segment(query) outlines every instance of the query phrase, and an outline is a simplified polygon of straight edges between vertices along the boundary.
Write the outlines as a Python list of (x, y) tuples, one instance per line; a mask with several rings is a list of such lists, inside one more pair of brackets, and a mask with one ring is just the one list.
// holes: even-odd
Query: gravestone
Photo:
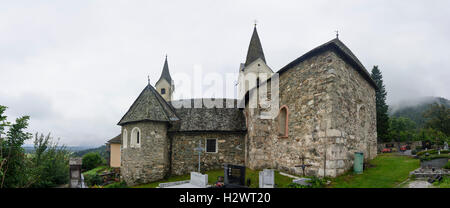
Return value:
[(201, 187), (202, 188), (206, 188), (208, 184), (208, 176), (207, 174), (203, 174), (196, 172), (192, 172), (190, 173), (191, 177), (190, 180), (190, 184)]
[(69, 187), (72, 188), (84, 188), (84, 179), (81, 173), (82, 159), (83, 158), (70, 158), (69, 161), (69, 174), (70, 182)]
[(196, 172), (191, 172), (191, 175), (190, 180), (180, 181), (164, 183), (160, 183), (159, 186), (161, 188), (207, 188), (208, 186), (208, 175), (206, 174), (203, 175), (203, 174)]
[(224, 185), (227, 186), (231, 186), (235, 185), (240, 186), (245, 186), (245, 166), (235, 165), (229, 164), (225, 164), (224, 167)]
[(259, 172), (259, 188), (274, 188), (274, 170), (270, 169), (264, 169), (264, 170)]
[(449, 149), (448, 144), (447, 142), (444, 142), (444, 148), (442, 149), (447, 150)]
[(295, 179), (294, 178), (293, 183), (295, 183), (305, 186), (311, 186), (311, 182), (310, 184), (311, 179), (309, 178), (298, 178), (300, 179)]

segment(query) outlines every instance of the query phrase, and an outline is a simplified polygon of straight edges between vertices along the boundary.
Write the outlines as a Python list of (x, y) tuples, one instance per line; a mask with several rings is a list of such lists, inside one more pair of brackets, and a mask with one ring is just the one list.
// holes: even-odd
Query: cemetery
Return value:
[(416, 153), (416, 157), (420, 159), (420, 167), (410, 173), (410, 175), (416, 178), (427, 180), (429, 183), (440, 182), (447, 176), (450, 176), (450, 169), (449, 165), (450, 152), (448, 147), (448, 143), (445, 142), (443, 147), (435, 149), (427, 150)]
[[(280, 171), (272, 169), (253, 170), (242, 165), (229, 164), (225, 163), (221, 169), (205, 171), (202, 166), (200, 152), (205, 150), (199, 145), (195, 150), (200, 157), (194, 171), (184, 175), (174, 175), (167, 178), (150, 183), (137, 185), (130, 187), (137, 188), (404, 188), (417, 186), (419, 188), (447, 186), (450, 173), (448, 162), (449, 154), (448, 145), (446, 144), (436, 149), (430, 149), (419, 152), (414, 155), (404, 155), (400, 153), (384, 153), (380, 154), (373, 160), (365, 162), (363, 153), (357, 152), (354, 155), (354, 168), (341, 176), (334, 178), (323, 178), (309, 177), (304, 175), (293, 175)], [(129, 187), (116, 180), (120, 177), (116, 173), (104, 171), (100, 173), (104, 181), (103, 185), (91, 186), (88, 179), (90, 172), (94, 171), (99, 172), (95, 169), (87, 172), (82, 172), (80, 158), (73, 158), (69, 161), (70, 169), (70, 187), (73, 188), (110, 188), (116, 188)], [(305, 163), (305, 158), (300, 157), (298, 163), (295, 167), (301, 169), (303, 173), (311, 166)], [(120, 186), (113, 184), (120, 183)]]

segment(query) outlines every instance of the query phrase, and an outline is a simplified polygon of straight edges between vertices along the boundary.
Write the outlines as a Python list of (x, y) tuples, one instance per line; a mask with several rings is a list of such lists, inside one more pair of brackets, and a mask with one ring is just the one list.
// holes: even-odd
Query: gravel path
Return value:
[(406, 187), (411, 188), (431, 188), (432, 186), (433, 185), (425, 180), (416, 180), (414, 181), (409, 182), (408, 186)]

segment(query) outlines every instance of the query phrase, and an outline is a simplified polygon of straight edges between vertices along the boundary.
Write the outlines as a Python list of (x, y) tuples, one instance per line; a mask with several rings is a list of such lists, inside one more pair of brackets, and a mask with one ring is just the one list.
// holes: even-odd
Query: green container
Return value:
[(354, 161), (354, 172), (357, 174), (362, 174), (363, 172), (363, 168), (364, 156), (363, 152), (355, 152)]

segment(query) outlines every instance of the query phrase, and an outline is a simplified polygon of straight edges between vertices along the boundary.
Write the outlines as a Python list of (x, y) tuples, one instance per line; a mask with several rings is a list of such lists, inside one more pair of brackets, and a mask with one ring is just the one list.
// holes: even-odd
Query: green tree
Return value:
[(383, 83), (383, 78), (381, 72), (378, 68), (378, 66), (374, 66), (372, 70), (371, 77), (374, 81), (378, 89), (376, 91), (376, 111), (377, 129), (378, 141), (382, 141), (384, 142), (389, 140), (389, 123), (388, 110), (388, 106), (386, 103), (386, 99), (387, 93), (385, 89), (385, 87)]
[(94, 152), (92, 152), (85, 154), (82, 158), (82, 168), (86, 170), (90, 170), (99, 166), (103, 164), (104, 162), (104, 161), (98, 153)]
[(389, 119), (389, 128), (388, 139), (391, 141), (401, 142), (414, 140), (416, 137), (416, 123), (410, 119), (405, 117), (401, 117), (397, 118), (393, 117)]
[[(24, 116), (17, 118), (14, 124), (10, 124), (6, 122), (6, 118), (3, 114), (6, 109), (6, 106), (0, 106), (0, 121), (1, 125), (0, 129), (1, 143), (0, 151), (1, 155), (0, 157), (2, 161), (0, 167), (0, 172), (1, 176), (0, 181), (0, 188), (7, 187), (27, 187), (27, 173), (28, 173), (26, 161), (26, 157), (23, 148), (21, 147), (24, 143), (24, 141), (31, 138), (31, 134), (24, 132), (28, 125), (29, 116)], [(7, 125), (9, 128), (4, 138), (3, 136), (4, 130)]]
[(46, 137), (45, 135), (36, 133), (34, 143), (35, 152), (31, 160), (32, 162), (32, 170), (31, 187), (52, 187), (60, 184), (64, 184), (68, 182), (69, 168), (68, 164), (69, 156), (69, 152), (67, 151), (65, 146), (58, 146), (58, 142), (54, 142), (49, 133)]
[(445, 135), (443, 132), (430, 128), (425, 128), (420, 130), (416, 137), (417, 139), (415, 140), (426, 141), (431, 141), (433, 144), (442, 145), (444, 144), (444, 142), (450, 143), (450, 136)]
[(430, 108), (426, 111), (425, 111), (423, 115), (426, 119), (425, 127), (434, 129), (442, 132), (448, 136), (450, 136), (450, 108), (442, 104), (434, 103), (435, 104), (431, 104)]

